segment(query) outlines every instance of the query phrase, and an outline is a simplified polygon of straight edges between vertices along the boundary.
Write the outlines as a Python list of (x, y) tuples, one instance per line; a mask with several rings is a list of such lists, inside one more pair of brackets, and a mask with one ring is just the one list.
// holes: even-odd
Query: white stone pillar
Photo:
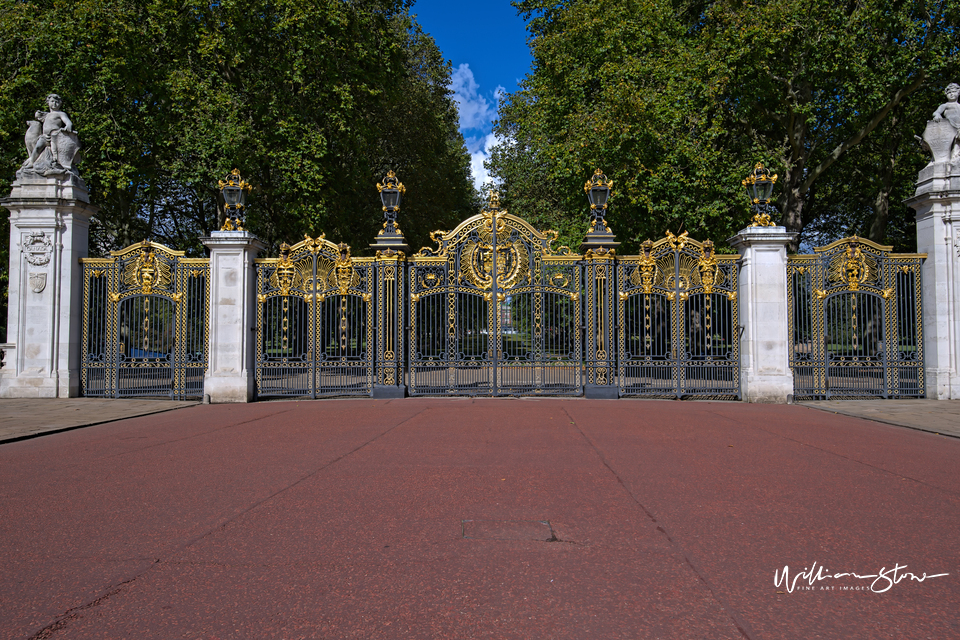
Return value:
[(790, 338), (788, 334), (786, 269), (787, 261), (786, 246), (798, 236), (782, 227), (748, 227), (727, 241), (742, 254), (739, 288), (740, 317), (744, 327), (741, 343), (741, 390), (744, 401), (763, 403), (787, 403), (793, 395), (793, 376), (789, 364)]
[(254, 259), (266, 246), (254, 235), (246, 231), (213, 231), (210, 237), (201, 240), (210, 250), (209, 364), (204, 383), (204, 392), (213, 403), (247, 402), (253, 400), (255, 389), (256, 309), (256, 273)]
[(5, 352), (4, 366), (0, 373), (0, 397), (77, 397), (80, 390), (80, 348), (82, 321), (82, 269), (79, 260), (88, 255), (89, 220), (98, 209), (90, 204), (87, 190), (82, 180), (71, 173), (62, 178), (46, 177), (30, 172), (13, 181), (11, 195), (0, 202), (10, 213), (10, 247), (7, 343), (1, 346)]
[(928, 254), (922, 269), (923, 338), (926, 397), (933, 399), (960, 399), (960, 289), (960, 162), (934, 162), (920, 171), (915, 196), (907, 200), (907, 204), (916, 210), (917, 232), (917, 252)]

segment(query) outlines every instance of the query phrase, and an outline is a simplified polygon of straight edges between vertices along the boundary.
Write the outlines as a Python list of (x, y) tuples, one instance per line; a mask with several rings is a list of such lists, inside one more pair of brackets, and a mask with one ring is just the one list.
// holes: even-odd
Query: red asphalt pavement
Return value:
[[(792, 406), (618, 400), (406, 399), (390, 401), (336, 400), (200, 406), (0, 445), (0, 638), (330, 638), (705, 639), (960, 639), (960, 440)], [(844, 577), (774, 585), (775, 572), (789, 565), (791, 578), (815, 561), (826, 573), (886, 574), (950, 574), (920, 581)]]

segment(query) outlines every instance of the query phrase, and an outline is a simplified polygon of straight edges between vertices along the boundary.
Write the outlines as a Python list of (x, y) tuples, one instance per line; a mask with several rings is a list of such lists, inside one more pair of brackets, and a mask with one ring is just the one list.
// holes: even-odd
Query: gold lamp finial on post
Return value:
[(250, 184), (243, 180), (238, 169), (234, 168), (223, 180), (217, 181), (224, 203), (225, 219), (220, 231), (242, 231), (244, 222), (245, 214), (246, 197), (252, 188)]
[(379, 232), (375, 241), (369, 247), (382, 251), (398, 251), (407, 252), (409, 248), (397, 223), (397, 215), (399, 211), (402, 198), (405, 194), (406, 188), (398, 179), (393, 169), (387, 171), (382, 183), (378, 182), (377, 187), (381, 201), (384, 218), (383, 227)]
[(769, 171), (764, 167), (762, 162), (757, 162), (753, 170), (741, 183), (747, 193), (754, 214), (750, 226), (754, 227), (777, 226), (771, 219), (771, 214), (776, 212), (775, 208), (770, 202), (773, 188), (778, 178), (777, 174), (770, 175)]
[(605, 219), (609, 200), (612, 194), (613, 181), (607, 178), (601, 169), (597, 168), (591, 177), (584, 185), (584, 191), (590, 204), (591, 226), (581, 246), (581, 251), (585, 252), (589, 250), (609, 250), (618, 248), (620, 243), (616, 241), (613, 233)]

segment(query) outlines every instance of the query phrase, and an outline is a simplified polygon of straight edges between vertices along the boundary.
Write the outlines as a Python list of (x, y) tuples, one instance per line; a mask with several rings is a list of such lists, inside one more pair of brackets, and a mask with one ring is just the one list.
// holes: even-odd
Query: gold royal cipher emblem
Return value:
[[(490, 290), (503, 290), (511, 288), (527, 280), (529, 276), (529, 267), (528, 260), (522, 259), (521, 252), (524, 248), (522, 242), (498, 241), (496, 249), (496, 264), (494, 264), (493, 236), (506, 230), (505, 221), (496, 214), (506, 212), (500, 210), (498, 197), (495, 192), (491, 197), (487, 209), (483, 212), (484, 222), (479, 232), (479, 240), (467, 242), (464, 246), (464, 252), (461, 264), (459, 281), (465, 281), (479, 289), (488, 292), (484, 297), (488, 300), (492, 299), (494, 293)], [(504, 298), (504, 294), (498, 291), (497, 297), (500, 301)]]

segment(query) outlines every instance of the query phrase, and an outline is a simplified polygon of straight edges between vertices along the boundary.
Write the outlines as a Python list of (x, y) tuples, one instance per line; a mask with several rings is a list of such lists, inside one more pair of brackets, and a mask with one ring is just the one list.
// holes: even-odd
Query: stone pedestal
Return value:
[(1, 345), (5, 353), (3, 368), (0, 372), (0, 397), (11, 398), (40, 397), (77, 397), (80, 390), (80, 344), (83, 313), (82, 292), (82, 270), (79, 260), (88, 255), (89, 220), (98, 209), (90, 205), (86, 185), (72, 173), (60, 178), (25, 173), (14, 182), (10, 196), (0, 202), (10, 213), (10, 251), (7, 344)]
[(739, 285), (739, 303), (740, 315), (744, 328), (741, 344), (741, 388), (744, 401), (763, 403), (787, 403), (793, 395), (793, 376), (789, 364), (790, 337), (788, 333), (786, 268), (787, 260), (786, 246), (796, 239), (796, 234), (787, 232), (784, 227), (748, 227), (727, 241), (741, 253), (742, 262)]
[(621, 243), (617, 241), (615, 235), (606, 224), (601, 224), (592, 226), (585, 236), (583, 241), (580, 246), (581, 253), (585, 254), (589, 251), (612, 250), (618, 249)]
[(216, 231), (202, 241), (210, 250), (209, 364), (204, 383), (204, 392), (213, 403), (248, 402), (254, 398), (255, 386), (256, 312), (256, 273), (254, 261), (258, 253), (266, 247), (257, 237), (246, 231)]
[(396, 227), (382, 229), (374, 242), (368, 246), (377, 251), (385, 253), (389, 251), (398, 252), (406, 254), (409, 253), (409, 246), (406, 242), (404, 237)]
[(925, 368), (926, 397), (933, 399), (960, 399), (960, 289), (960, 162), (934, 162), (920, 171), (915, 196), (905, 202), (916, 210), (917, 232), (917, 252), (928, 254), (922, 270), (923, 341)]

